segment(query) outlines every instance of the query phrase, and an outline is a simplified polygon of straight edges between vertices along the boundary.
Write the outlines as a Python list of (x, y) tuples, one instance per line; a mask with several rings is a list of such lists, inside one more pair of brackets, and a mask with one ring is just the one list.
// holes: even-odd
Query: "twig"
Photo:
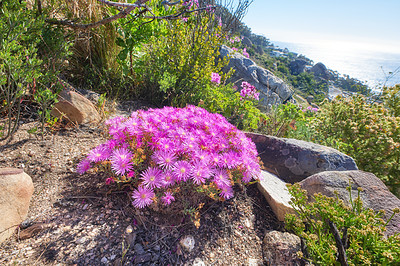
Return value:
[(335, 239), (336, 244), (338, 251), (338, 259), (341, 265), (344, 266), (348, 266), (346, 251), (339, 233), (334, 223), (328, 219), (327, 220), (326, 222), (329, 224), (330, 230), (333, 235)]

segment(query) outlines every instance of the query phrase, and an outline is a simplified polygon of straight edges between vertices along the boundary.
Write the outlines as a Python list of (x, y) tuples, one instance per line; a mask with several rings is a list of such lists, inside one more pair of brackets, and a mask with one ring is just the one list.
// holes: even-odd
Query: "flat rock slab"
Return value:
[(280, 138), (252, 133), (245, 133), (256, 144), (257, 150), (265, 168), (270, 172), (275, 174), (284, 181), (292, 184), (301, 181), (309, 176), (320, 172), (329, 171), (335, 171), (358, 170), (356, 164), (352, 158), (332, 148), (300, 140)]
[(31, 197), (34, 189), (31, 177), (25, 173), (21, 169), (9, 168), (0, 168), (0, 243), (4, 242), (8, 238), (13, 234), (16, 227), (26, 218), (28, 211)]
[[(363, 207), (375, 210), (373, 211), (385, 210), (384, 220), (387, 221), (393, 213), (393, 209), (400, 208), (400, 199), (391, 193), (382, 181), (373, 174), (361, 171), (332, 171), (328, 172), (324, 172), (313, 175), (299, 183), (303, 189), (307, 190), (310, 196), (318, 192), (330, 197), (335, 197), (334, 191), (337, 191), (339, 198), (343, 200), (349, 204), (349, 191), (346, 189), (349, 185), (349, 179), (352, 183), (352, 195), (353, 201), (357, 196), (359, 186), (363, 189), (360, 195), (363, 202)], [(396, 214), (387, 226), (387, 234), (390, 235), (400, 232), (400, 214)]]
[(287, 188), (286, 183), (277, 177), (277, 176), (266, 171), (262, 171), (262, 178), (258, 184), (258, 188), (262, 194), (263, 194), (279, 221), (284, 221), (286, 213), (294, 213), (293, 209), (289, 203), (291, 197)]

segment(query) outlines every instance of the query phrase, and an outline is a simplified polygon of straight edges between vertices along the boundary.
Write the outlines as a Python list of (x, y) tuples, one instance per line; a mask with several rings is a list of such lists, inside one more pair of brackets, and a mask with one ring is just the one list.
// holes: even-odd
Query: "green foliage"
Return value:
[(55, 86), (54, 82), (56, 72), (44, 64), (37, 54), (37, 48), (41, 39), (41, 33), (44, 23), (41, 17), (37, 17), (33, 11), (26, 8), (25, 3), (20, 3), (17, 1), (4, 1), (0, 7), (0, 97), (0, 115), (8, 117), (7, 118), (1, 128), (7, 132), (2, 134), (4, 138), (10, 137), (14, 131), (19, 120), (20, 114), (20, 107), (23, 100), (32, 100), (39, 104), (40, 110), (38, 114), (42, 119), (43, 124), (49, 117), (49, 108), (56, 98), (56, 94), (50, 90), (55, 90)]
[(205, 12), (199, 13), (187, 18), (187, 21), (180, 19), (172, 21), (165, 21), (159, 22), (158, 36), (151, 36), (148, 44), (137, 55), (137, 59), (134, 63), (135, 74), (142, 90), (139, 95), (159, 104), (167, 104), (175, 106), (184, 106), (187, 104), (197, 104), (206, 94), (212, 72), (219, 72), (223, 65), (227, 63), (226, 61), (217, 60), (219, 46), (223, 35), (212, 14)]
[(279, 137), (283, 137), (303, 139), (308, 139), (310, 134), (308, 128), (307, 123), (314, 116), (315, 112), (305, 109), (304, 110), (298, 106), (289, 102), (290, 103), (283, 104), (276, 106), (272, 107), (266, 115), (267, 117), (262, 126), (257, 130), (261, 133), (265, 134)]
[(390, 115), (396, 117), (400, 117), (400, 86), (398, 83), (396, 86), (392, 87), (384, 87), (383, 89), (382, 98), (384, 102), (384, 106), (388, 109)]
[[(307, 192), (301, 189), (299, 184), (289, 186), (289, 191), (292, 197), (291, 204), (296, 211), (297, 215), (288, 214), (285, 219), (287, 228), (305, 241), (306, 249), (299, 255), (317, 265), (338, 265), (337, 257), (339, 248), (334, 237), (334, 229), (329, 225), (330, 221), (336, 227), (347, 255), (348, 265), (396, 265), (400, 263), (400, 234), (387, 237), (384, 236), (385, 229), (388, 222), (381, 219), (383, 212), (375, 213), (372, 210), (363, 208), (359, 190), (356, 200), (352, 201), (351, 188), (351, 183), (349, 189), (351, 206), (347, 206), (344, 202), (337, 197), (332, 198), (319, 194), (315, 194), (311, 202), (308, 201)], [(395, 209), (391, 219), (399, 210)]]
[(239, 92), (234, 89), (231, 84), (223, 85), (224, 86), (208, 85), (206, 92), (202, 97), (201, 106), (213, 113), (218, 113), (226, 117), (231, 124), (235, 125), (239, 129), (249, 131), (256, 131), (262, 124), (262, 122), (267, 120), (266, 115), (261, 112), (257, 107), (257, 101), (248, 99), (244, 100), (241, 99)]
[(395, 117), (391, 115), (390, 111), (380, 104), (369, 104), (366, 99), (360, 96), (356, 96), (348, 99), (339, 98), (331, 102), (326, 102), (321, 106), (321, 110), (312, 124), (312, 129), (315, 134), (316, 141), (324, 145), (330, 146), (335, 148), (355, 159), (359, 168), (365, 171), (372, 172), (384, 181), (392, 190), (395, 194), (395, 188), (400, 186), (400, 117)]

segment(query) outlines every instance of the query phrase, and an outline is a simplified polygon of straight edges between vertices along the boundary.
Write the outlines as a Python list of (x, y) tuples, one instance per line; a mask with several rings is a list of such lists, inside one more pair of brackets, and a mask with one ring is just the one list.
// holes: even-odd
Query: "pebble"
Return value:
[(145, 253), (145, 252), (142, 245), (138, 243), (134, 245), (134, 249), (136, 254), (140, 255)]
[(108, 261), (109, 260), (105, 257), (104, 256), (101, 260), (102, 263), (106, 264)]
[(138, 255), (135, 257), (134, 262), (136, 264), (142, 263), (146, 262), (151, 261), (152, 257), (153, 256), (149, 253), (145, 253), (147, 254)]
[(195, 240), (194, 240), (193, 236), (189, 235), (184, 237), (180, 240), (180, 242), (181, 246), (185, 249), (190, 252), (194, 249), (195, 244)]
[(115, 259), (116, 258), (116, 254), (115, 256), (114, 254), (110, 256), (110, 259), (111, 261)]
[(199, 258), (195, 258), (194, 263), (193, 261), (193, 266), (205, 266), (205, 263)]
[(85, 237), (81, 237), (83, 238), (80, 238), (77, 242), (82, 244), (86, 242), (86, 238)]

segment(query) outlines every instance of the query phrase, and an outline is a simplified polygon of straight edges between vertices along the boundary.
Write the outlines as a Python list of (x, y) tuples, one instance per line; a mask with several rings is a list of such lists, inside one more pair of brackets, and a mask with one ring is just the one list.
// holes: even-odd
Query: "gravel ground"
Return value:
[[(267, 230), (283, 230), (283, 224), (278, 222), (267, 203), (254, 184), (247, 187), (235, 187), (235, 198), (222, 202), (216, 202), (206, 198), (197, 198), (205, 203), (200, 210), (200, 227), (196, 228), (189, 216), (172, 210), (145, 209), (140, 211), (132, 208), (128, 191), (118, 191), (104, 182), (106, 177), (101, 174), (90, 173), (80, 176), (74, 172), (76, 164), (90, 149), (105, 141), (101, 127), (63, 128), (45, 136), (43, 140), (35, 135), (30, 134), (26, 131), (34, 126), (34, 122), (24, 121), (19, 127), (12, 140), (8, 142), (0, 142), (0, 167), (15, 167), (22, 168), (32, 177), (35, 189), (27, 219), (12, 238), (0, 245), (0, 265), (264, 265), (262, 241)], [(190, 250), (183, 248), (180, 242), (190, 239), (194, 240), (194, 247)]]

